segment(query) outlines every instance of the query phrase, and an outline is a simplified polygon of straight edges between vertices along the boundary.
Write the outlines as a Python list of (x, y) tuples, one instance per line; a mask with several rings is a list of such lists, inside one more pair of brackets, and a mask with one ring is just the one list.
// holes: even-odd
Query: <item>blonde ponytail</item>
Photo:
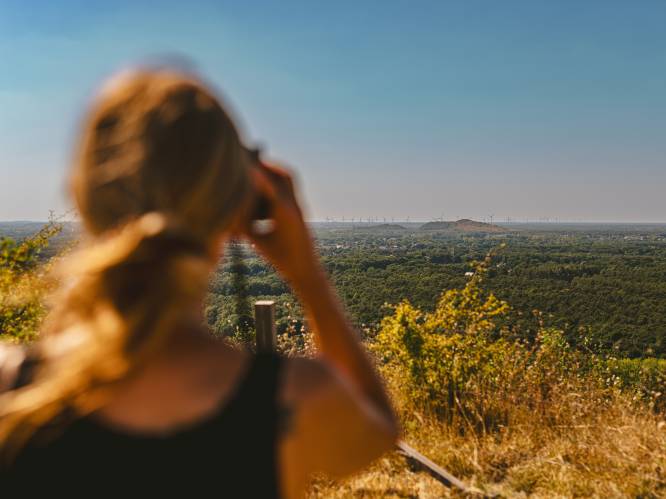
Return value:
[(97, 408), (114, 384), (130, 375), (143, 361), (160, 347), (176, 329), (174, 325), (183, 320), (205, 291), (209, 266), (207, 249), (175, 223), (162, 214), (151, 212), (128, 224), (115, 233), (70, 256), (59, 268), (62, 278), (71, 280), (45, 325), (44, 337), (34, 351), (37, 368), (34, 381), (26, 386), (0, 396), (0, 442), (22, 442), (32, 431), (67, 409), (74, 409), (79, 416)]
[(83, 415), (101, 406), (117, 384), (138, 370), (188, 319), (193, 308), (204, 295), (216, 239), (224, 230), (248, 193), (248, 157), (232, 122), (215, 98), (194, 78), (162, 70), (134, 72), (106, 87), (87, 118), (71, 183), (74, 195), (89, 242), (63, 262), (59, 269), (63, 286), (44, 325), (40, 341), (34, 347), (37, 368), (30, 384), (0, 395), (0, 452), (18, 448), (38, 429), (66, 412)]

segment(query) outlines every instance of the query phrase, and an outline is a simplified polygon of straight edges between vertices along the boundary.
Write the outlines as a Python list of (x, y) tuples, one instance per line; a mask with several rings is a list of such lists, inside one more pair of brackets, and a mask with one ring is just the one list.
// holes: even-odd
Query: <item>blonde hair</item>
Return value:
[(248, 156), (233, 123), (216, 98), (196, 78), (166, 69), (154, 70), (142, 69), (121, 73), (103, 87), (86, 118), (71, 178), (71, 191), (90, 241), (63, 262), (61, 272), (70, 284), (62, 288), (34, 349), (39, 365), (32, 383), (0, 396), (0, 448), (24, 441), (37, 429), (70, 408), (82, 415), (98, 407), (116, 384), (134, 372), (146, 357), (156, 352), (205, 292), (213, 240), (225, 230), (249, 191)]

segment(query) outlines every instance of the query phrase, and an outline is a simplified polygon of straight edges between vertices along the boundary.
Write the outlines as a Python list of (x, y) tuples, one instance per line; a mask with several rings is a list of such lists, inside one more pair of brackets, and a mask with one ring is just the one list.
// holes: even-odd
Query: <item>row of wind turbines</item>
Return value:
[[(341, 218), (325, 217), (324, 223), (400, 223), (421, 222), (424, 220), (412, 220), (410, 216), (403, 218), (367, 216), (369, 217), (348, 217), (342, 216)], [(541, 217), (536, 219), (522, 218), (506, 216), (500, 220), (508, 224), (515, 223), (560, 223), (559, 217)], [(496, 220), (496, 217), (493, 213), (481, 218), (481, 222), (493, 224)], [(444, 213), (439, 217), (435, 217), (427, 221), (445, 221)], [(461, 217), (457, 215), (453, 220), (459, 220), (466, 217)]]

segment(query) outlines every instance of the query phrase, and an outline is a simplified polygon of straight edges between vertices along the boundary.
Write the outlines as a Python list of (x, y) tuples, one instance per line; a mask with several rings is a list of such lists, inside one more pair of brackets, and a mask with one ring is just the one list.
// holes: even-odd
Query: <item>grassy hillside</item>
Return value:
[(449, 231), (465, 233), (505, 233), (509, 231), (507, 229), (493, 224), (475, 221), (468, 219), (462, 219), (455, 221), (432, 221), (424, 224), (418, 229), (426, 231)]

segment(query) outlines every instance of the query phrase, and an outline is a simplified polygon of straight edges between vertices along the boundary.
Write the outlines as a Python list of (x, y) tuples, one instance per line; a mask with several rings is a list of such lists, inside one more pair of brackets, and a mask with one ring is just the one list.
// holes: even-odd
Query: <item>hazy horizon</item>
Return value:
[(374, 217), (415, 221), (471, 219), (551, 219), (595, 223), (666, 223), (666, 33), (666, 3), (648, 0), (642, 2), (592, 1), (473, 3), (371, 1), (360, 3), (260, 2), (253, 6), (225, 1), (162, 2), (159, 11), (141, 2), (122, 1), (95, 5), (79, 0), (65, 0), (56, 3), (4, 0), (0, 10), (0, 220), (46, 220), (50, 209), (61, 214), (69, 209), (63, 186), (79, 120), (96, 88), (108, 75), (128, 64), (179, 54), (193, 61), (198, 71), (221, 92), (249, 143), (265, 143), (269, 156), (294, 167), (299, 177), (309, 219)]
[[(307, 219), (307, 223), (324, 224), (328, 223), (343, 224), (419, 224), (438, 221), (451, 222), (463, 220), (470, 220), (478, 222), (490, 223), (503, 226), (510, 225), (549, 225), (553, 226), (576, 225), (611, 225), (634, 226), (666, 226), (666, 221), (614, 221), (580, 220), (574, 219), (570, 220), (550, 219), (546, 220), (542, 219), (512, 219), (508, 221), (504, 219), (490, 221), (489, 219), (476, 219), (467, 217), (463, 217), (458, 219), (441, 219), (436, 217), (424, 219), (392, 219), (381, 217), (377, 217), (377, 219), (371, 220), (354, 218), (354, 220), (350, 219), (336, 219), (332, 218), (316, 219)], [(10, 219), (6, 220), (0, 220), (0, 224), (10, 224), (33, 223), (37, 224), (48, 223), (48, 219)], [(66, 223), (80, 223), (79, 221), (71, 218), (60, 220)]]

